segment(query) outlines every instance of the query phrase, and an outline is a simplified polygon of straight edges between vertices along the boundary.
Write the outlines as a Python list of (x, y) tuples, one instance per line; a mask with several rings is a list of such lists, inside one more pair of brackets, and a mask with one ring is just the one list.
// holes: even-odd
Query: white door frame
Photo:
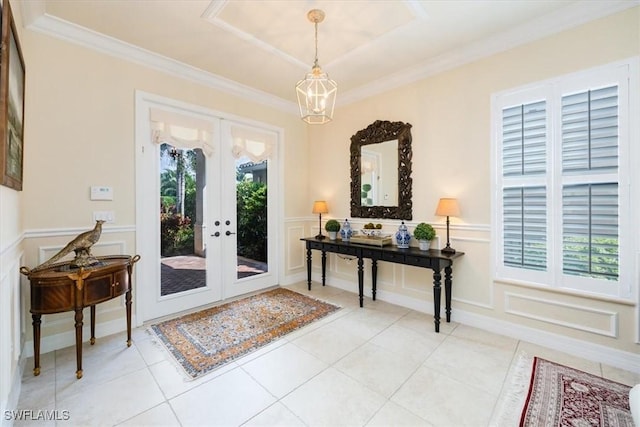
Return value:
[[(282, 140), (282, 129), (251, 120), (222, 113), (198, 106), (136, 90), (135, 116), (136, 216), (136, 252), (142, 256), (136, 268), (135, 290), (134, 295), (137, 327), (155, 317), (148, 304), (154, 304), (159, 298), (157, 291), (160, 278), (160, 267), (153, 261), (159, 259), (159, 251), (158, 178), (159, 174), (158, 167), (159, 148), (152, 140), (152, 133), (150, 123), (150, 111), (151, 107), (179, 110), (206, 118), (216, 127), (217, 134), (213, 139), (221, 137), (221, 121), (228, 120), (269, 131), (277, 134), (276, 154)], [(269, 194), (273, 193), (273, 198), (269, 200), (269, 215), (275, 215), (275, 220), (269, 234), (271, 242), (270, 248), (269, 273), (272, 283), (279, 284), (282, 260), (281, 252), (282, 238), (279, 233), (283, 216), (283, 207), (279, 200), (279, 189), (283, 174), (276, 155), (272, 162), (272, 173), (269, 178)], [(208, 304), (238, 293), (210, 286), (175, 295), (176, 302), (173, 313)], [(206, 238), (208, 251), (207, 256), (207, 276), (210, 276), (212, 262), (221, 255), (220, 243), (216, 243), (207, 231)], [(213, 211), (206, 217), (206, 230), (210, 231), (214, 229), (212, 222), (217, 219), (221, 221), (220, 212)], [(207, 197), (219, 197), (211, 189), (215, 186), (207, 185)], [(213, 175), (207, 170), (208, 179)], [(155, 156), (153, 163), (149, 156)], [(214, 279), (224, 281), (222, 277)]]
[[(223, 269), (223, 299), (229, 298), (255, 291), (271, 286), (279, 282), (278, 273), (279, 258), (278, 253), (278, 213), (277, 208), (281, 205), (277, 202), (278, 196), (278, 144), (276, 144), (267, 163), (267, 197), (268, 239), (267, 258), (268, 272), (253, 276), (238, 279), (236, 270)], [(223, 156), (221, 168), (223, 175), (222, 200), (235, 200), (236, 195), (235, 188), (235, 158)], [(221, 129), (223, 146), (222, 150), (232, 153), (231, 138), (231, 129), (235, 127), (244, 128), (251, 128), (255, 133), (274, 134), (272, 130), (252, 126), (245, 123), (228, 120), (224, 120)], [(221, 221), (231, 220), (230, 231), (237, 232), (237, 215), (236, 202), (223, 205)], [(234, 239), (224, 246), (225, 264), (237, 264), (237, 241)], [(222, 239), (229, 238), (223, 234), (227, 227), (222, 227)], [(230, 145), (224, 146), (225, 142)]]

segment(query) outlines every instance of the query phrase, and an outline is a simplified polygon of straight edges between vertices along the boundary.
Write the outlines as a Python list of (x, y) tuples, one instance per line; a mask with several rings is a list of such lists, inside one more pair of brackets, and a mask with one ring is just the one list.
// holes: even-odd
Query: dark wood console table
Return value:
[(452, 266), (454, 259), (464, 255), (464, 253), (446, 254), (438, 250), (423, 251), (413, 247), (406, 249), (401, 249), (394, 246), (386, 246), (382, 247), (351, 243), (347, 243), (340, 240), (331, 240), (327, 239), (319, 240), (315, 238), (304, 238), (300, 240), (306, 241), (307, 263), (307, 273), (308, 289), (311, 290), (312, 249), (320, 250), (322, 254), (322, 285), (325, 286), (326, 276), (326, 253), (328, 252), (357, 257), (358, 261), (358, 283), (360, 307), (363, 307), (363, 281), (364, 275), (363, 258), (372, 259), (372, 299), (376, 300), (377, 262), (382, 261), (433, 269), (433, 287), (435, 332), (439, 332), (440, 322), (441, 290), (441, 272), (444, 268), (445, 278), (444, 282), (446, 321), (450, 323), (451, 313)]
[(40, 375), (40, 337), (41, 315), (71, 311), (75, 311), (76, 352), (77, 366), (76, 375), (78, 379), (82, 378), (82, 343), (83, 311), (84, 307), (90, 307), (91, 321), (91, 345), (95, 344), (95, 322), (96, 304), (107, 301), (125, 294), (126, 317), (127, 327), (127, 346), (131, 346), (131, 315), (132, 295), (131, 291), (133, 266), (140, 258), (139, 254), (134, 257), (124, 255), (119, 256), (95, 257), (100, 261), (96, 265), (85, 268), (70, 268), (69, 262), (57, 263), (41, 270), (32, 271), (25, 267), (21, 267), (21, 272), (29, 278), (31, 295), (31, 309), (33, 324), (34, 358), (34, 368), (33, 372), (35, 376)]

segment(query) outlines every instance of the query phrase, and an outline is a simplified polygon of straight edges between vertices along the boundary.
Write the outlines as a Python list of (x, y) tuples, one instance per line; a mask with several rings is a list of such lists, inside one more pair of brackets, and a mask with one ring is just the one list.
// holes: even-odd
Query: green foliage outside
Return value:
[(161, 256), (172, 256), (194, 254), (194, 231), (190, 218), (175, 213), (170, 210), (161, 212)]
[(237, 182), (236, 190), (237, 200), (237, 211), (238, 225), (237, 230), (238, 254), (244, 257), (263, 262), (267, 262), (267, 186), (263, 183), (248, 181)]
[[(618, 239), (608, 238), (593, 238), (590, 245), (588, 237), (579, 237), (571, 236), (565, 238), (563, 244), (563, 273), (569, 275), (616, 281), (619, 277), (619, 244)], [(546, 265), (539, 265), (539, 263), (529, 264), (522, 258), (531, 258), (543, 260), (546, 255), (546, 244), (529, 244), (525, 250), (525, 254), (520, 253), (514, 254), (505, 252), (505, 256), (510, 255), (510, 260), (505, 257), (505, 265), (529, 268), (527, 269), (546, 271)]]
[[(173, 159), (176, 169), (167, 169), (162, 172), (160, 178), (160, 189), (161, 243), (161, 257), (194, 254), (194, 230), (192, 220), (195, 216), (196, 193), (195, 184), (195, 154), (190, 150), (184, 151), (180, 150), (181, 155)], [(170, 146), (162, 144), (162, 154), (168, 156)]]
[[(168, 169), (163, 171), (160, 177), (161, 256), (170, 256), (194, 254), (194, 221), (196, 213), (195, 157), (190, 150), (183, 152), (184, 156), (175, 158), (176, 170)], [(267, 184), (254, 182), (245, 179), (245, 175), (238, 168), (237, 173), (237, 216), (238, 220), (237, 229), (238, 255), (251, 259), (267, 263)], [(164, 152), (168, 152), (167, 146), (163, 145)], [(180, 213), (181, 208), (185, 214)]]
[(591, 244), (588, 237), (573, 237), (565, 238), (563, 246), (564, 251), (563, 262), (564, 272), (567, 274), (611, 280), (617, 280), (619, 273), (619, 255), (618, 240), (609, 238), (593, 238)]

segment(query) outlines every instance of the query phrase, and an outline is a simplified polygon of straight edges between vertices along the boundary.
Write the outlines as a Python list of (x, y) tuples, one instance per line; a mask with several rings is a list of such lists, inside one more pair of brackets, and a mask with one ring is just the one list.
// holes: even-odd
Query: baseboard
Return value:
[(304, 281), (306, 282), (307, 278), (307, 276), (306, 272), (300, 272), (302, 273), (298, 273), (291, 275), (286, 276), (279, 282), (283, 286), (288, 286)]
[[(567, 353), (572, 355), (640, 374), (640, 355), (581, 340), (536, 329), (458, 309), (452, 310), (452, 321), (531, 343)], [(433, 314), (433, 302), (418, 299), (378, 289), (376, 299), (412, 309), (424, 313)], [(331, 286), (353, 293), (357, 295), (357, 284), (350, 281), (332, 277)], [(322, 282), (320, 273), (312, 275), (315, 285)], [(371, 289), (364, 288), (364, 296), (372, 297)], [(444, 305), (440, 316), (444, 318)]]

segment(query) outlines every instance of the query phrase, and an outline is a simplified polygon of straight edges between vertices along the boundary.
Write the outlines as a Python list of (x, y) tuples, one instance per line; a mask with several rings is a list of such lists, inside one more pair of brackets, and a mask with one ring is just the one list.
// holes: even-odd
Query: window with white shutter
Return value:
[(630, 79), (638, 79), (638, 64), (636, 60), (587, 71), (495, 95), (492, 100), (495, 156), (494, 234), (496, 238), (496, 279), (550, 287), (567, 288), (590, 293), (627, 298), (632, 295), (631, 284), (636, 261), (633, 256), (634, 238), (630, 228), (633, 206), (630, 201), (633, 184), (639, 182), (640, 170), (633, 170), (624, 153), (630, 153), (631, 111), (638, 108), (629, 95)]

